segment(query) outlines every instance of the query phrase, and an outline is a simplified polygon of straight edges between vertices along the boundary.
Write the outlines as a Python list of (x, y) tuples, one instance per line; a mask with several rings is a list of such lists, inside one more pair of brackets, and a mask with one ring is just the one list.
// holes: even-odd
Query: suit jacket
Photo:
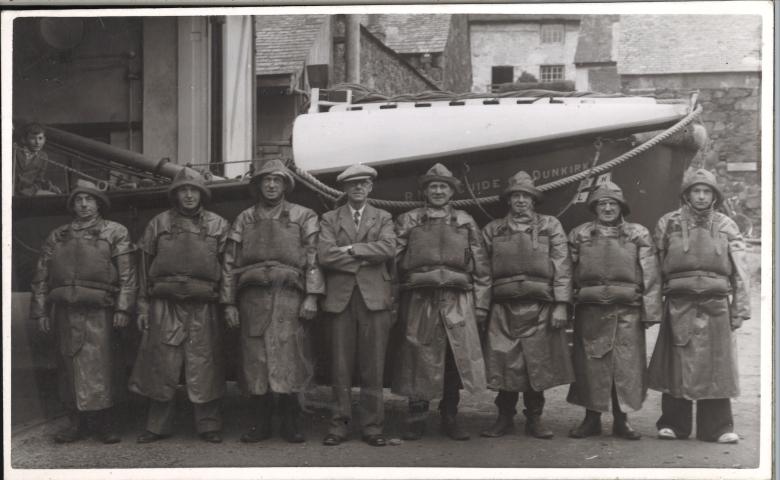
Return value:
[[(326, 295), (322, 305), (324, 312), (339, 313), (346, 308), (356, 284), (359, 288), (368, 309), (374, 311), (390, 309), (393, 301), (391, 286), (392, 278), (388, 267), (394, 260), (396, 245), (396, 239), (392, 217), (388, 212), (366, 204), (359, 229), (356, 229), (349, 206), (347, 204), (326, 213), (322, 217), (318, 248), (320, 263), (326, 275)], [(352, 245), (354, 255), (339, 251), (338, 247)]]

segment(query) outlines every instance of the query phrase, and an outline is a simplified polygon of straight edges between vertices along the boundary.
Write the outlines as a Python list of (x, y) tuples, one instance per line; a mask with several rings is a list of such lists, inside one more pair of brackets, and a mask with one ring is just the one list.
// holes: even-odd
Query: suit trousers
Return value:
[[(168, 401), (158, 401), (150, 398), (149, 409), (146, 426), (146, 430), (159, 435), (170, 435), (173, 430), (173, 424), (175, 416), (175, 399)], [(202, 433), (222, 430), (222, 418), (220, 408), (220, 398), (206, 403), (193, 403), (194, 416), (197, 432)]]
[(389, 310), (370, 311), (367, 307), (360, 291), (356, 286), (345, 309), (330, 320), (332, 339), (332, 386), (334, 402), (331, 422), (329, 433), (346, 438), (349, 432), (352, 415), (351, 389), (353, 374), (357, 366), (361, 389), (360, 393), (359, 412), (362, 431), (364, 435), (376, 435), (382, 433), (384, 420), (383, 387), (383, 379), (385, 355), (392, 320)]
[[(733, 421), (730, 398), (706, 399), (696, 401), (696, 438), (700, 440), (714, 442), (723, 434), (733, 432)], [(693, 401), (687, 399), (674, 397), (664, 393), (662, 397), (662, 414), (656, 424), (657, 428), (671, 428), (679, 439), (688, 438), (692, 431), (692, 417)]]

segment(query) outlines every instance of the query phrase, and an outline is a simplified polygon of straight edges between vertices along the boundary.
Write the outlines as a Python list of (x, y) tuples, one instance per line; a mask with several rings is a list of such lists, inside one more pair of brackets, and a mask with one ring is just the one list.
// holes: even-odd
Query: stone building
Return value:
[(513, 15), (475, 14), (469, 16), (472, 70), (472, 92), (489, 92), (497, 89), (497, 85), (522, 81), (538, 81), (544, 83), (567, 81), (574, 82), (576, 77), (575, 54), (577, 48), (581, 15)]
[(603, 93), (617, 93), (622, 91), (617, 69), (617, 37), (619, 24), (619, 15), (582, 15), (574, 62), (576, 70), (575, 87), (577, 91), (589, 91)]

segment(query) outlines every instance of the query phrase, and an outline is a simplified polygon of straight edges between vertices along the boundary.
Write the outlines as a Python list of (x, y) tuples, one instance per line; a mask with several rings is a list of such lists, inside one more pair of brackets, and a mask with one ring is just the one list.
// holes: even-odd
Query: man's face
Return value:
[(602, 223), (609, 224), (615, 222), (619, 218), (621, 211), (621, 206), (616, 200), (608, 198), (603, 198), (598, 201), (595, 206), (595, 210), (598, 220)]
[(689, 191), (688, 196), (689, 201), (694, 208), (698, 210), (703, 210), (708, 208), (712, 205), (714, 198), (714, 193), (711, 187), (701, 184), (692, 186)]
[(449, 203), (450, 200), (454, 194), (452, 187), (447, 183), (439, 181), (430, 181), (425, 188), (426, 196), (429, 204), (434, 207), (442, 207)]
[(353, 205), (361, 205), (367, 201), (368, 196), (372, 190), (373, 186), (372, 180), (368, 179), (362, 179), (360, 180), (349, 181), (344, 183), (344, 189), (349, 203)]
[(259, 182), (261, 195), (267, 200), (271, 202), (275, 202), (283, 196), (285, 192), (285, 183), (282, 176), (274, 174), (268, 174), (261, 177)]
[(75, 213), (78, 220), (89, 220), (95, 217), (98, 213), (98, 200), (92, 195), (85, 193), (78, 193), (73, 200), (73, 210)]
[(41, 132), (42, 133), (29, 133), (26, 137), (26, 141), (27, 147), (31, 150), (36, 152), (41, 150), (45, 143), (45, 134)]
[(201, 198), (201, 191), (198, 189), (190, 185), (185, 185), (178, 188), (175, 193), (180, 207), (186, 211), (191, 211), (195, 210), (200, 206)]
[(534, 198), (530, 193), (519, 191), (511, 194), (508, 201), (512, 213), (516, 215), (529, 214), (534, 211)]

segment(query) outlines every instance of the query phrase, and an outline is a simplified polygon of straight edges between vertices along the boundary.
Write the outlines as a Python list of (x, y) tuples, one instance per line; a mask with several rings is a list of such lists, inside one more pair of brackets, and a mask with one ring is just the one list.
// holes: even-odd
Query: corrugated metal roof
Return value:
[(618, 70), (620, 74), (627, 75), (743, 71), (760, 71), (761, 17), (754, 15), (624, 15), (620, 17), (618, 55)]
[(384, 34), (384, 44), (400, 54), (444, 52), (450, 30), (451, 15), (441, 14), (378, 14), (369, 16), (366, 27), (371, 33), (381, 38), (380, 31)]
[(617, 60), (612, 56), (613, 49), (613, 24), (619, 19), (619, 15), (583, 15), (580, 25), (577, 47), (574, 60), (574, 64), (613, 62)]
[(306, 58), (318, 33), (329, 16), (325, 15), (260, 15), (255, 17), (255, 71), (257, 75), (291, 74), (299, 72), (303, 67)]

